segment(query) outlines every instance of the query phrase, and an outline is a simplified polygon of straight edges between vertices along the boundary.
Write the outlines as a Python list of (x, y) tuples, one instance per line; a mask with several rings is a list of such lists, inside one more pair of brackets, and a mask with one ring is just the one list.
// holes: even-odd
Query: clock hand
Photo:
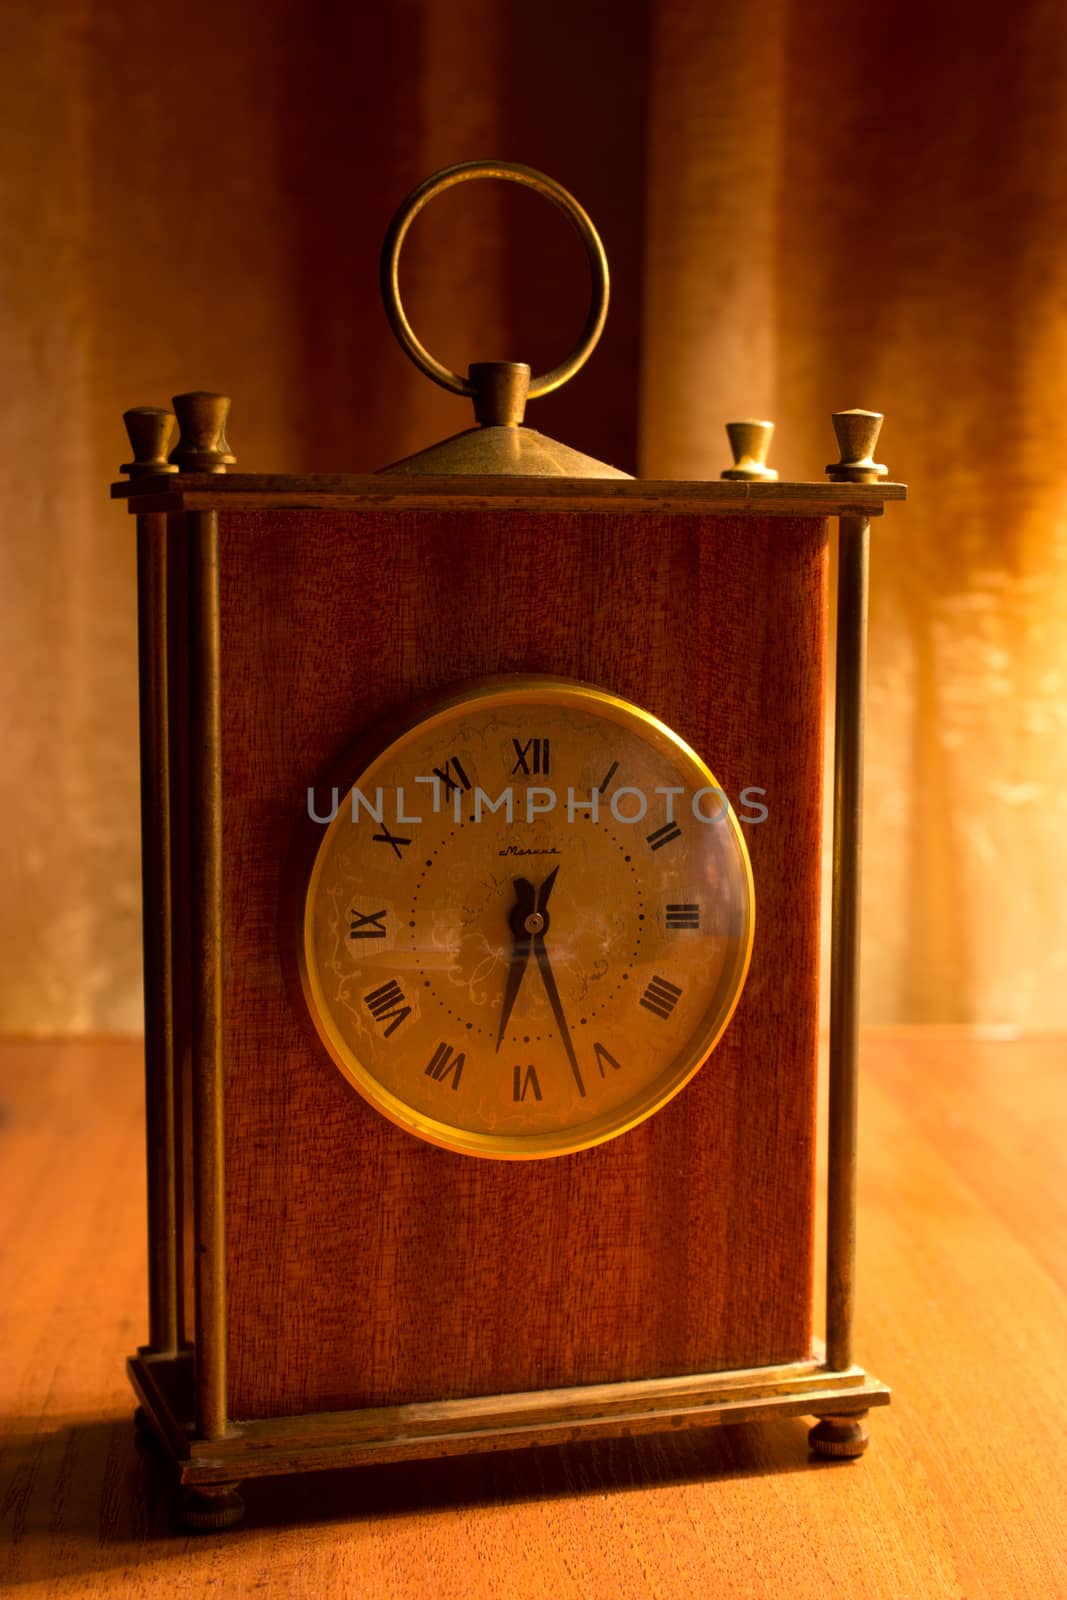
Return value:
[(557, 876), (559, 868), (558, 864), (543, 882), (537, 895), (536, 910), (542, 914), (546, 911), (549, 898)]
[(566, 1021), (544, 939), (543, 933), (535, 936), (533, 943), (534, 953), (538, 963), (551, 1006), (571, 1067), (580, 1096), (584, 1097), (586, 1092)]
[(545, 943), (544, 934), (548, 926), (546, 908), (559, 870), (557, 865), (543, 882), (536, 894), (530, 882), (522, 877), (513, 880), (516, 891), (516, 901), (509, 918), (514, 940), (497, 1043), (498, 1052), (523, 978), (527, 969), (531, 948), (535, 954), (550, 1003), (580, 1095), (585, 1096), (586, 1092)]
[(508, 916), (513, 938), (509, 969), (496, 1047), (498, 1053), (529, 961), (532, 935), (526, 924), (536, 913), (536, 897), (534, 886), (524, 878), (515, 878), (513, 882), (516, 893), (516, 902)]

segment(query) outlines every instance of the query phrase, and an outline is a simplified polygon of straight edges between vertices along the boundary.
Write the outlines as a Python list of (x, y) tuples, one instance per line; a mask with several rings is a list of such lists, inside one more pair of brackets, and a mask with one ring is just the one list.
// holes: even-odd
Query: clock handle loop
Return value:
[[(411, 360), (429, 378), (451, 392), (473, 398), (478, 419), (482, 424), (516, 426), (521, 422), (526, 398), (537, 398), (562, 386), (583, 366), (600, 338), (606, 319), (610, 290), (608, 263), (602, 242), (588, 214), (566, 189), (543, 173), (525, 166), (488, 160), (463, 163), (440, 170), (415, 188), (404, 201), (387, 228), (380, 261), (380, 283), (386, 315), (397, 340)], [(532, 378), (525, 363), (499, 362), (472, 364), (466, 379), (436, 360), (417, 338), (402, 305), (399, 288), (399, 258), (407, 233), (416, 216), (432, 198), (463, 182), (478, 178), (494, 178), (519, 183), (548, 199), (566, 215), (583, 241), (591, 271), (592, 283), (589, 311), (577, 343), (566, 359), (547, 372)]]

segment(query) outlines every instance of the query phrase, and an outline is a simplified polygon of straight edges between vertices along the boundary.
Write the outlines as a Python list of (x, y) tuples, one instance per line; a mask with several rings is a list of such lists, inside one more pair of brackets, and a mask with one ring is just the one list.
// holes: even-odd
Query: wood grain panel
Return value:
[[(825, 531), (822, 520), (611, 513), (402, 512), (225, 511), (221, 517), (226, 886), (227, 1203), (232, 1414), (246, 1417), (668, 1375), (790, 1360), (809, 1353)], [(744, 786), (765, 788), (769, 820), (746, 829), (758, 894), (756, 950), (746, 991), (725, 1040), (689, 1087), (649, 1123), (606, 1146), (556, 1161), (512, 1164), (475, 1161), (424, 1145), (385, 1122), (348, 1088), (314, 1039), (284, 980), (278, 913), (282, 876), (310, 783), (321, 779), (354, 736), (411, 699), (486, 673), (546, 671), (594, 682), (649, 707), (703, 753), (735, 802)]]

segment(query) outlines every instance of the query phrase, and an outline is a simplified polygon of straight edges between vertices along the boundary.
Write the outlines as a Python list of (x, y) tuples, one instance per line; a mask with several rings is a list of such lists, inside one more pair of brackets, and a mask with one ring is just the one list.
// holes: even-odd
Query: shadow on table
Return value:
[(298, 1524), (349, 1519), (384, 1519), (498, 1505), (514, 1505), (561, 1498), (624, 1493), (722, 1478), (740, 1478), (810, 1467), (805, 1424), (753, 1424), (624, 1439), (609, 1439), (444, 1459), (322, 1472), (297, 1478), (265, 1478), (243, 1486), (249, 1523)]
[(221, 1534), (188, 1534), (180, 1524), (177, 1492), (168, 1463), (157, 1446), (137, 1443), (131, 1419), (84, 1420), (56, 1418), (38, 1433), (16, 1431), (5, 1439), (0, 1494), (0, 1525), (8, 1551), (0, 1575), (7, 1586), (166, 1561), (199, 1545), (270, 1538), (271, 1531), (296, 1526), (433, 1516), (453, 1510), (629, 1493), (681, 1484), (814, 1469), (807, 1448), (807, 1424), (799, 1420), (756, 1423), (412, 1463), (395, 1463), (256, 1480), (241, 1486), (248, 1513), (243, 1525)]

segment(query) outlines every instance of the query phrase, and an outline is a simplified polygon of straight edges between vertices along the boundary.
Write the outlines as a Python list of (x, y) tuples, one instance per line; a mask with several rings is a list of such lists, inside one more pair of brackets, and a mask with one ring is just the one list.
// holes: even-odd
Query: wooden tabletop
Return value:
[(1063, 1412), (1067, 1317), (1066, 1039), (899, 1029), (864, 1037), (861, 1124), (858, 1358), (895, 1390), (892, 1407), (871, 1414), (872, 1447), (860, 1462), (811, 1462), (803, 1422), (776, 1423), (247, 1484), (247, 1523), (221, 1536), (176, 1532), (165, 1475), (135, 1444), (123, 1360), (145, 1337), (144, 1197), (139, 1046), (130, 1041), (10, 1042), (0, 1048), (3, 1364), (0, 1585), (19, 1596), (356, 1596), (400, 1600), (562, 1600), (732, 1597), (1057, 1600), (1067, 1596), (1067, 1464)]

